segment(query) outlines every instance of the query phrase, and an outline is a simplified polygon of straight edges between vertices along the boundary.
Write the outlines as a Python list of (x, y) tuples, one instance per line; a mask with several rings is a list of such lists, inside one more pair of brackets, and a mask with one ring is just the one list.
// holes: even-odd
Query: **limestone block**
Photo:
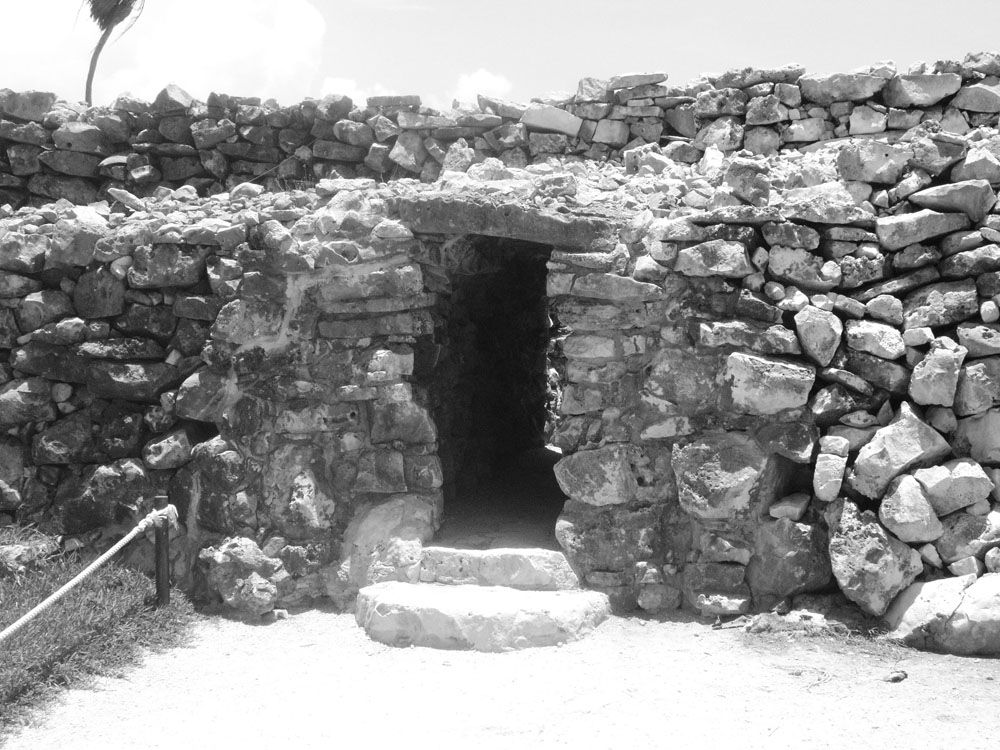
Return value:
[(952, 105), (957, 108), (974, 112), (996, 113), (1000, 111), (1000, 80), (995, 76), (990, 76), (980, 82), (963, 86), (952, 101)]
[(847, 465), (847, 457), (824, 452), (817, 455), (814, 467), (813, 478), (813, 491), (817, 499), (824, 502), (833, 502), (839, 495)]
[(962, 281), (946, 282), (927, 285), (908, 294), (904, 299), (904, 329), (917, 328), (926, 326), (934, 328), (958, 323), (978, 314), (979, 308), (975, 282), (967, 279)]
[(1000, 510), (995, 510), (985, 515), (979, 516), (970, 514), (964, 511), (955, 512), (942, 519), (944, 534), (935, 542), (935, 546), (943, 562), (949, 564), (965, 557), (973, 556), (982, 559), (988, 550), (1000, 546)]
[[(936, 135), (932, 137), (918, 137), (911, 141), (913, 152), (911, 159), (911, 166), (915, 168), (915, 174), (919, 177), (920, 187), (930, 183), (917, 170), (925, 173), (932, 177), (936, 177), (965, 156), (967, 151), (967, 143), (963, 140), (958, 140), (942, 135)], [(903, 195), (897, 197), (904, 197), (914, 192), (908, 188)]]
[(221, 309), (211, 329), (212, 337), (230, 343), (239, 345), (268, 336), (276, 335), (280, 329), (282, 321), (281, 311), (277, 305), (270, 306), (253, 299), (235, 299), (225, 304)]
[(199, 563), (206, 571), (206, 582), (210, 590), (217, 592), (228, 605), (246, 616), (259, 617), (273, 609), (278, 596), (278, 589), (273, 581), (284, 570), (281, 560), (266, 556), (252, 539), (244, 537), (226, 539), (219, 547), (208, 547), (200, 551), (198, 557)]
[(961, 76), (955, 72), (935, 74), (897, 75), (890, 79), (882, 92), (883, 101), (887, 106), (900, 108), (927, 107), (936, 104), (945, 98), (958, 92), (962, 82)]
[(593, 143), (604, 143), (616, 148), (623, 146), (628, 142), (630, 134), (628, 125), (625, 121), (617, 120), (603, 119), (598, 121), (596, 129), (592, 139)]
[(403, 455), (398, 451), (387, 449), (377, 449), (363, 453), (359, 460), (357, 475), (354, 486), (354, 491), (386, 494), (407, 492), (404, 470), (404, 462)]
[(177, 394), (175, 410), (178, 417), (216, 424), (221, 423), (228, 407), (234, 402), (238, 394), (235, 379), (227, 375), (209, 370), (202, 370), (191, 375), (183, 381)]
[(23, 92), (5, 92), (5, 96), (0, 97), (0, 111), (6, 116), (21, 120), (26, 120), (41, 123), (46, 115), (52, 108), (56, 100), (56, 95), (50, 92), (34, 91), (25, 91)]
[(932, 463), (951, 454), (951, 446), (939, 433), (917, 417), (908, 403), (902, 402), (898, 415), (892, 423), (878, 430), (870, 442), (861, 448), (848, 477), (849, 484), (856, 492), (873, 499), (879, 499), (894, 478), (914, 465)]
[(631, 508), (620, 505), (603, 506), (597, 513), (588, 505), (567, 503), (556, 523), (555, 533), (557, 540), (575, 571), (586, 573), (593, 571), (621, 571), (629, 569), (639, 561), (652, 559), (663, 543), (662, 524), (662, 509), (658, 507)]
[(753, 154), (763, 155), (768, 156), (776, 154), (781, 144), (781, 137), (777, 131), (770, 127), (749, 127), (745, 129), (744, 138), (744, 148)]
[(765, 327), (753, 326), (741, 321), (718, 321), (698, 324), (698, 342), (703, 346), (711, 347), (732, 346), (744, 347), (765, 354), (801, 354), (799, 342), (794, 333), (780, 325)]
[(752, 98), (747, 102), (746, 111), (746, 122), (747, 126), (774, 124), (788, 120), (788, 109), (777, 96), (772, 94)]
[[(35, 174), (28, 180), (28, 188), (29, 192), (49, 198), (53, 201), (64, 199), (79, 205), (89, 205), (97, 200), (97, 190), (92, 181), (77, 177), (70, 177), (53, 174)], [(99, 157), (92, 157), (96, 159), (99, 164)], [(86, 155), (80, 155), (87, 159)]]
[(977, 148), (973, 147), (964, 158), (953, 167), (950, 178), (957, 181), (982, 179), (994, 184), (1000, 183), (1000, 159), (987, 148)]
[(178, 429), (147, 442), (142, 451), (144, 462), (148, 468), (156, 470), (179, 468), (190, 461), (192, 457), (192, 445), (185, 430)]
[(957, 181), (944, 185), (927, 188), (912, 194), (908, 199), (915, 204), (924, 208), (947, 213), (964, 213), (974, 222), (979, 222), (987, 215), (997, 200), (996, 195), (987, 180), (980, 179)]
[(525, 590), (570, 590), (579, 588), (579, 581), (562, 553), (543, 549), (512, 549), (466, 550), (432, 546), (423, 548), (419, 580), (423, 583), (435, 583), (453, 585), (505, 586)]
[(944, 533), (944, 528), (938, 518), (938, 514), (928, 498), (921, 483), (913, 475), (903, 475), (893, 480), (887, 488), (887, 492), (880, 505), (878, 515), (883, 524), (902, 541), (909, 543), (933, 542)]
[(85, 382), (94, 394), (106, 398), (119, 398), (129, 401), (157, 403), (162, 392), (179, 384), (183, 376), (177, 368), (165, 363), (131, 363), (94, 362), (86, 367)]
[(1000, 355), (1000, 325), (975, 322), (966, 322), (958, 325), (957, 332), (960, 345), (967, 349), (970, 358)]
[(42, 283), (32, 278), (11, 273), (0, 271), (0, 299), (8, 300), (20, 298), (42, 290)]
[(730, 278), (744, 278), (755, 271), (747, 255), (746, 248), (742, 243), (718, 239), (705, 242), (679, 250), (674, 268), (675, 272), (688, 276), (720, 276)]
[(981, 414), (968, 418), (959, 420), (955, 435), (955, 451), (957, 455), (966, 455), (983, 464), (1000, 464), (1000, 409), (994, 408)]
[(827, 139), (833, 136), (833, 127), (825, 117), (810, 117), (808, 118), (794, 120), (786, 126), (782, 127), (780, 136), (783, 143), (810, 143)]
[(101, 265), (94, 269), (86, 272), (79, 278), (74, 288), (72, 297), (73, 305), (80, 316), (86, 318), (102, 318), (121, 314), (124, 309), (125, 283), (110, 272), (107, 266)]
[(30, 293), (23, 298), (14, 310), (18, 327), (22, 333), (29, 333), (49, 323), (74, 314), (74, 309), (70, 297), (60, 290), (46, 289)]
[(913, 152), (901, 145), (881, 143), (874, 140), (863, 140), (846, 144), (839, 152), (837, 158), (837, 167), (842, 179), (877, 184), (896, 184)]
[(870, 223), (874, 215), (858, 206), (854, 198), (841, 181), (831, 181), (808, 187), (786, 189), (783, 194), (784, 202), (782, 212), (787, 219), (822, 224), (837, 224)]
[(410, 401), (385, 403), (375, 402), (372, 406), (372, 425), (371, 440), (373, 444), (386, 443), (397, 441), (409, 444), (423, 444), (432, 443), (437, 440), (437, 430), (427, 409)]
[(183, 287), (196, 284), (205, 274), (206, 260), (209, 251), (208, 247), (165, 244), (139, 246), (133, 254), (133, 262), (128, 271), (127, 277), (130, 287), (137, 288)]
[(741, 115), (745, 113), (747, 102), (747, 95), (739, 89), (729, 88), (716, 88), (700, 92), (695, 96), (694, 110), (697, 117), (706, 119), (719, 117), (725, 115)]
[(561, 489), (574, 500), (590, 505), (601, 506), (624, 504), (634, 498), (638, 488), (637, 482), (628, 460), (628, 448), (618, 445), (609, 445), (598, 449), (581, 451), (564, 457), (555, 465), (554, 472)]
[(896, 328), (869, 320), (849, 320), (846, 324), (846, 344), (853, 349), (870, 353), (876, 356), (889, 360), (897, 359), (905, 355), (905, 347), (901, 334)]
[(714, 146), (724, 153), (735, 151), (742, 147), (745, 133), (743, 125), (738, 118), (730, 116), (723, 116), (711, 121), (697, 132), (694, 142), (697, 147), (709, 148)]
[(407, 171), (419, 173), (428, 155), (421, 136), (416, 131), (407, 131), (400, 134), (388, 155), (388, 159), (395, 163)]
[(889, 629), (886, 636), (917, 648), (928, 649), (942, 649), (940, 639), (946, 631), (948, 622), (963, 600), (965, 591), (976, 581), (976, 576), (969, 575), (955, 578), (947, 578), (931, 581), (913, 583), (898, 596), (884, 615), (883, 620)]
[(985, 570), (985, 565), (982, 561), (974, 557), (967, 557), (956, 561), (947, 566), (950, 573), (955, 576), (971, 575), (979, 577)]
[(1000, 599), (1000, 574), (990, 574), (979, 578), (965, 589), (960, 603), (944, 626), (940, 635), (936, 639), (935, 645), (945, 652), (962, 655), (996, 655), (1000, 650), (1000, 610), (997, 603)]
[(939, 265), (942, 277), (948, 279), (971, 277), (990, 272), (1000, 270), (1000, 246), (992, 244), (951, 255), (943, 260)]
[(838, 501), (839, 520), (834, 524), (829, 546), (831, 566), (841, 591), (867, 613), (878, 616), (884, 614), (895, 597), (908, 586), (922, 571), (920, 553), (888, 534), (871, 511), (860, 512), (852, 501)]
[(880, 133), (886, 130), (888, 117), (886, 112), (877, 110), (867, 106), (856, 106), (850, 115), (849, 122), (849, 132), (851, 136), (858, 135)]
[(577, 277), (574, 281), (572, 291), (575, 296), (595, 299), (618, 300), (655, 300), (661, 296), (662, 290), (659, 285), (640, 281), (624, 276), (612, 274), (586, 274)]
[(940, 465), (916, 470), (914, 474), (915, 479), (919, 482), (938, 516), (944, 516), (989, 497), (995, 486), (978, 462), (968, 458), (961, 458), (948, 461)]
[(802, 76), (797, 82), (804, 98), (821, 105), (828, 106), (834, 102), (863, 101), (871, 98), (885, 87), (887, 83), (886, 79), (877, 76), (861, 74), (836, 73), (824, 75), (811, 74)]
[(826, 531), (821, 526), (799, 523), (785, 518), (772, 522), (765, 522), (756, 527), (754, 538), (754, 555), (747, 566), (746, 577), (756, 601), (769, 597), (774, 600), (824, 588), (829, 584), (832, 574), (829, 556), (827, 552), (828, 538)]
[(689, 445), (673, 447), (673, 468), (677, 479), (678, 497), (681, 506), (687, 513), (701, 520), (735, 519), (750, 514), (768, 483), (766, 475), (772, 472), (767, 455), (752, 437), (743, 433), (705, 433)]
[(492, 652), (543, 646), (553, 646), (581, 639), (611, 614), (608, 597), (595, 591), (519, 591), (503, 587), (414, 585), (387, 581), (363, 588), (358, 595), (356, 619), (373, 640), (395, 646), (419, 646), (444, 649), (462, 649)]
[(815, 379), (815, 371), (812, 367), (794, 364), (764, 357), (735, 352), (727, 357), (724, 379), (733, 408), (742, 413), (749, 414), (767, 415), (805, 406)]
[(792, 521), (800, 521), (805, 514), (808, 508), (811, 498), (808, 493), (794, 493), (778, 500), (771, 505), (768, 510), (768, 514), (771, 518), (778, 519), (788, 519)]
[(949, 407), (953, 404), (962, 364), (967, 353), (965, 347), (956, 345), (949, 339), (935, 339), (931, 344), (930, 352), (914, 368), (909, 387), (909, 394), (915, 403), (923, 405), (937, 405)]
[(919, 242), (946, 234), (966, 229), (970, 226), (969, 218), (963, 213), (941, 213), (927, 209), (912, 213), (880, 218), (876, 220), (876, 233), (880, 242), (886, 249), (897, 250)]
[(769, 246), (777, 245), (814, 250), (820, 246), (820, 236), (818, 232), (810, 227), (789, 222), (767, 223), (762, 226), (762, 235)]
[(58, 517), (64, 533), (79, 534), (113, 522), (133, 509), (140, 511), (135, 519), (136, 523), (149, 509), (153, 489), (148, 474), (139, 459), (127, 458), (88, 468), (78, 481), (66, 482), (60, 485), (57, 495)]
[(1000, 405), (1000, 357), (988, 357), (982, 359), (974, 360), (961, 369), (955, 394), (954, 409), (956, 415), (962, 417), (980, 414), (994, 406)]
[(535, 103), (528, 106), (520, 118), (520, 122), (530, 131), (551, 132), (564, 134), (572, 138), (578, 135), (583, 124), (583, 120), (566, 111), (550, 105)]
[(843, 324), (837, 315), (808, 305), (795, 314), (794, 318), (798, 337), (803, 350), (813, 361), (824, 367), (829, 365), (840, 344), (843, 331)]

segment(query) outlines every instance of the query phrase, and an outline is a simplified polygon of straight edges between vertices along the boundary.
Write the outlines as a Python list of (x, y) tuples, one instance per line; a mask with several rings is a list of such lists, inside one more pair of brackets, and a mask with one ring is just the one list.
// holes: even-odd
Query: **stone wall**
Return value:
[(764, 155), (844, 136), (867, 136), (905, 131), (926, 119), (933, 119), (947, 132), (962, 134), (994, 121), (1000, 95), (992, 78), (1000, 75), (1000, 63), (994, 53), (978, 53), (959, 60), (917, 64), (900, 74), (892, 63), (879, 63), (859, 74), (807, 75), (800, 65), (764, 70), (747, 68), (706, 76), (684, 85), (669, 84), (665, 73), (623, 75), (607, 80), (582, 78), (575, 94), (561, 99), (536, 99), (526, 105), (480, 95), (477, 106), (444, 113), (421, 106), (420, 96), (371, 96), (364, 106), (338, 94), (283, 107), (271, 100), (212, 93), (204, 104), (172, 84), (149, 103), (124, 94), (106, 108), (61, 101), (52, 93), (0, 91), (0, 204), (43, 203), (63, 198), (82, 205), (107, 196), (107, 187), (124, 187), (142, 197), (161, 186), (194, 185), (202, 195), (220, 192), (248, 180), (258, 180), (272, 190), (298, 188), (328, 177), (389, 179), (409, 177), (435, 181), (452, 146), (461, 161), (467, 147), (476, 161), (495, 156), (511, 167), (522, 167), (557, 155), (590, 160), (620, 160), (624, 151), (646, 143), (664, 143), (669, 158), (691, 163), (707, 145)]
[[(373, 136), (362, 159), (369, 163), (378, 145), (398, 168), (403, 154), (431, 153), (409, 164), (415, 180), (375, 181), (358, 165), (305, 191), (267, 192), (239, 170), (224, 184), (143, 188), (128, 169), (100, 185), (108, 203), (10, 207), (0, 223), (0, 347), (8, 354), (0, 394), (2, 520), (38, 522), (80, 544), (106, 545), (163, 489), (183, 511), (176, 574), (237, 604), (299, 603), (326, 595), (343, 604), (366, 581), (414, 575), (420, 548), (440, 521), (446, 481), (456, 479), (474, 434), (452, 441), (463, 416), (447, 409), (448, 385), (468, 375), (455, 360), (468, 310), (462, 277), (490, 273), (511, 263), (488, 241), (547, 255), (548, 341), (560, 379), (549, 440), (565, 453), (555, 472), (569, 499), (555, 531), (575, 571), (621, 606), (660, 610), (685, 606), (714, 617), (765, 608), (799, 593), (840, 589), (866, 612), (880, 616), (912, 582), (965, 575), (967, 598), (977, 575), (998, 569), (1000, 433), (1000, 216), (995, 211), (1000, 174), (1000, 56), (975, 55), (898, 75), (886, 64), (855, 75), (805, 76), (800, 69), (732, 72), (682, 89), (667, 88), (661, 75), (583, 82), (574, 102), (517, 110), (483, 99), (477, 121), (412, 109), (416, 103), (376, 101), (309, 124)], [(25, 133), (69, 126), (7, 94), (1, 104)], [(238, 123), (241, 129), (199, 155), (199, 163), (277, 124)], [(190, 103), (183, 129), (160, 123), (155, 133), (209, 130), (208, 110)], [(374, 137), (380, 123), (399, 128), (394, 145)]]

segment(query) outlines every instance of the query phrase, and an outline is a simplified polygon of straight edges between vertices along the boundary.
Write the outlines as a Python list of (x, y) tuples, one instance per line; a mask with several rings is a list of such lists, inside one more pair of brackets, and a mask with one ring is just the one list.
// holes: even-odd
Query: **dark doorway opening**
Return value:
[(436, 337), (440, 352), (431, 387), (445, 482), (445, 507), (437, 544), (476, 548), (541, 546), (557, 548), (554, 536), (555, 521), (565, 500), (551, 470), (559, 455), (545, 447), (547, 430), (556, 401), (557, 379), (551, 376), (548, 354), (553, 328), (546, 293), (547, 262), (552, 248), (529, 242), (474, 236), (452, 253), (447, 269), (449, 294), (441, 294), (441, 325)]

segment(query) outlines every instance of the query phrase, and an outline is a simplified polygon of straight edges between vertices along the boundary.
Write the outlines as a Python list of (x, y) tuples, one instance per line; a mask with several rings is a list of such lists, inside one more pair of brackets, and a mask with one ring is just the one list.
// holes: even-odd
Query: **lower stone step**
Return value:
[(543, 646), (552, 646), (581, 639), (610, 615), (610, 606), (606, 595), (591, 591), (525, 591), (496, 586), (421, 584), (383, 582), (361, 589), (357, 599), (356, 620), (373, 640), (395, 646), (421, 646), (444, 649), (460, 649), (493, 652)]
[(579, 589), (579, 581), (562, 552), (535, 548), (506, 548), (482, 550), (471, 550), (432, 546), (423, 548), (419, 580), (424, 583), (461, 584), (476, 584), (484, 586), (505, 586), (518, 589), (547, 591)]

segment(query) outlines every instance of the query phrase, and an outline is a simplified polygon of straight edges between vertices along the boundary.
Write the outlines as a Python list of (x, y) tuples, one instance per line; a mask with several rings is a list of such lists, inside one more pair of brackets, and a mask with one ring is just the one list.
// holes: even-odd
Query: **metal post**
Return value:
[[(155, 548), (155, 571), (157, 598), (157, 606), (164, 606), (170, 603), (169, 556), (169, 523), (165, 517), (157, 521), (154, 528)], [(161, 510), (167, 507), (169, 497), (165, 495), (156, 495), (154, 501), (154, 509)]]

